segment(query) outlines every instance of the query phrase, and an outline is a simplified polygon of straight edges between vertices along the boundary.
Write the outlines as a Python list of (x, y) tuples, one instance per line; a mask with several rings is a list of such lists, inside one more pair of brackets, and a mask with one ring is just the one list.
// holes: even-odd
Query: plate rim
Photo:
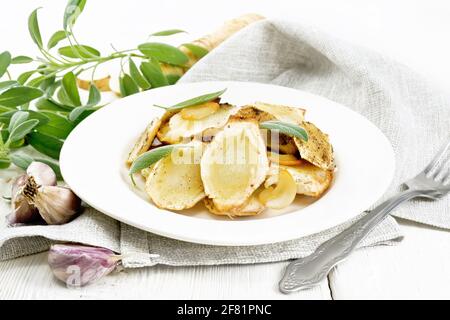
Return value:
[[(65, 156), (73, 138), (78, 130), (83, 130), (83, 123), (80, 123), (70, 134), (67, 138), (61, 150), (60, 161), (61, 172), (66, 182), (76, 194), (80, 196), (88, 205), (102, 213), (114, 219), (142, 230), (170, 238), (193, 243), (221, 246), (237, 246), (260, 245), (277, 243), (296, 239), (312, 235), (316, 233), (324, 231), (350, 220), (347, 218), (339, 223), (319, 231), (293, 236), (290, 232), (284, 236), (272, 237), (270, 240), (256, 239), (239, 240), (227, 239), (227, 241), (219, 241), (215, 239), (204, 239), (201, 237), (194, 238), (187, 236), (173, 233), (167, 230), (156, 229), (150, 226), (144, 226), (135, 221), (128, 219), (123, 215), (118, 215), (111, 211), (106, 212), (92, 201), (86, 200), (89, 197), (83, 196), (83, 191), (73, 187), (70, 182), (66, 180), (66, 176), (67, 172), (66, 167), (69, 160)], [(369, 207), (381, 198), (391, 184), (393, 179), (396, 165), (396, 160), (394, 151), (392, 145), (389, 140), (381, 130), (366, 117), (344, 105), (331, 100), (325, 97), (314, 94), (306, 91), (270, 84), (254, 82), (230, 81), (204, 81), (192, 83), (183, 83), (172, 86), (154, 89), (150, 91), (142, 92), (135, 95), (114, 101), (89, 117), (99, 117), (117, 104), (125, 103), (129, 99), (138, 99), (138, 96), (143, 96), (159, 89), (169, 90), (182, 86), (198, 86), (223, 85), (228, 86), (233, 85), (262, 86), (279, 88), (319, 99), (337, 105), (358, 117), (372, 126), (377, 132), (379, 137), (382, 138), (384, 144), (388, 147), (390, 155), (389, 160), (390, 171), (387, 175), (383, 184), (385, 188), (381, 188), (372, 197), (374, 200), (363, 208), (353, 209), (358, 214), (352, 214), (353, 218), (364, 212)], [(260, 220), (240, 221), (232, 221), (236, 226), (245, 224), (249, 222), (256, 224), (257, 221), (262, 224), (266, 224), (278, 217), (269, 217)], [(223, 221), (213, 220), (214, 224), (229, 224), (229, 221)], [(181, 219), (185, 218), (194, 219), (182, 215), (178, 215)], [(195, 220), (201, 220), (212, 222), (209, 220), (196, 218)], [(293, 214), (296, 212), (292, 212), (288, 214)]]

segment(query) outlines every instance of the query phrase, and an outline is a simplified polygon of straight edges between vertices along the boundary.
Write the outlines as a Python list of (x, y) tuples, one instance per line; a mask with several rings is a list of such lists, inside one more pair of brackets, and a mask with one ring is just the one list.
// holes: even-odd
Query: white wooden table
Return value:
[[(45, 253), (0, 263), (0, 298), (79, 299), (133, 298), (138, 299), (235, 299), (243, 298), (262, 299), (295, 299), (438, 298), (450, 298), (450, 232), (421, 226), (413, 223), (401, 221), (401, 227), (406, 239), (397, 247), (381, 247), (359, 250), (335, 269), (319, 287), (287, 296), (278, 293), (277, 284), (287, 263), (280, 263), (246, 266), (197, 267), (181, 268), (157, 267), (123, 272), (106, 277), (99, 282), (84, 289), (67, 289), (54, 279), (47, 265)], [(381, 1), (373, 2), (356, 0), (340, 2), (330, 0), (312, 1), (269, 0), (239, 1), (224, 0), (218, 1), (164, 1), (157, 4), (136, 0), (121, 2), (102, 0), (89, 0), (86, 10), (76, 27), (78, 38), (107, 52), (110, 42), (118, 49), (131, 47), (143, 41), (153, 31), (176, 27), (191, 31), (193, 37), (207, 32), (225, 20), (249, 12), (257, 12), (270, 17), (287, 17), (314, 24), (340, 37), (390, 55), (408, 65), (445, 90), (450, 69), (450, 47), (448, 39), (450, 5), (443, 1)], [(27, 16), (35, 8), (41, 6), (40, 19), (43, 33), (47, 35), (60, 28), (65, 0), (29, 0), (4, 4), (0, 14), (0, 41), (2, 50), (9, 49), (16, 55), (35, 52), (27, 33)]]

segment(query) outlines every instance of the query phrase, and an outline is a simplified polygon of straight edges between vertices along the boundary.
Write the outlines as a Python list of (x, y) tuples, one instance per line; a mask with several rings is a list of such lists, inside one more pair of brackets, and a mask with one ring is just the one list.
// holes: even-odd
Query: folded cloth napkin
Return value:
[[(394, 181), (386, 196), (395, 193), (400, 183), (422, 169), (449, 134), (450, 105), (442, 95), (432, 89), (418, 76), (403, 66), (380, 55), (335, 39), (312, 28), (281, 20), (265, 20), (252, 25), (229, 39), (199, 62), (182, 78), (180, 82), (193, 82), (207, 80), (229, 80), (250, 81), (276, 84), (312, 92), (343, 104), (364, 115), (381, 129), (393, 144), (398, 164)], [(29, 226), (0, 229), (0, 261), (47, 250), (50, 244), (57, 241), (82, 243), (109, 248), (124, 255), (124, 267), (143, 267), (157, 264), (176, 265), (205, 265), (255, 263), (286, 260), (308, 255), (321, 243), (348, 226), (352, 221), (317, 234), (291, 241), (268, 245), (241, 247), (223, 247), (193, 244), (166, 238), (139, 230), (116, 221), (92, 209), (87, 209), (85, 213), (71, 223), (61, 226)], [(450, 228), (450, 198), (434, 202), (409, 202), (394, 212), (396, 216), (444, 228)], [(401, 240), (398, 224), (389, 216), (366, 237), (360, 246), (371, 246), (381, 244), (393, 244)], [(8, 206), (2, 203), (1, 212), (7, 214)], [(7, 188), (7, 178), (3, 178), (3, 189)]]

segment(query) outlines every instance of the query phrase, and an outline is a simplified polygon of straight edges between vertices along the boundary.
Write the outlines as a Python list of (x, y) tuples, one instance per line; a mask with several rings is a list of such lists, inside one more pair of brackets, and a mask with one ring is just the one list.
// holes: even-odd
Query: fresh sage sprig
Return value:
[(218, 98), (224, 94), (222, 93), (225, 93), (227, 89), (223, 89), (223, 90), (216, 92), (206, 94), (193, 98), (187, 100), (176, 104), (169, 107), (166, 107), (158, 105), (154, 105), (154, 106), (165, 109), (168, 111), (175, 111), (180, 110), (186, 108), (197, 106), (214, 100)]
[(138, 46), (138, 48), (144, 55), (148, 57), (156, 60), (162, 62), (174, 65), (181, 66), (185, 65), (189, 60), (188, 56), (179, 49), (170, 45), (162, 43), (151, 42), (145, 43)]
[(167, 29), (169, 30), (165, 30), (153, 33), (149, 36), (168, 36), (180, 33), (185, 33), (186, 31), (178, 29)]
[(260, 123), (260, 127), (263, 129), (272, 130), (276, 130), (280, 132), (289, 136), (294, 137), (301, 139), (305, 141), (308, 141), (308, 134), (305, 129), (297, 125), (285, 122), (277, 121), (268, 121)]
[(29, 115), (27, 112), (21, 111), (17, 112), (11, 117), (8, 129), (9, 135), (6, 141), (3, 146), (7, 150), (11, 144), (18, 141), (22, 139), (29, 133), (39, 124), (39, 120), (35, 119), (28, 119)]
[(135, 160), (130, 168), (129, 173), (131, 175), (144, 169), (159, 161), (161, 159), (165, 157), (170, 154), (177, 145), (168, 145), (166, 146), (159, 147), (144, 153)]
[(5, 138), (3, 134), (0, 135), (0, 166), (3, 168), (8, 167), (11, 162), (9, 155), (10, 149), (21, 145), (25, 136), (29, 133), (39, 124), (39, 120), (35, 119), (29, 119), (29, 113), (22, 111), (18, 111), (11, 116), (8, 127), (8, 133)]
[(136, 184), (132, 175), (138, 172), (149, 167), (172, 153), (174, 149), (186, 147), (190, 147), (186, 145), (178, 144), (180, 145), (168, 145), (156, 148), (146, 152), (141, 155), (134, 161), (129, 170), (129, 174), (134, 185)]
[[(68, 135), (81, 121), (103, 106), (100, 91), (110, 90), (109, 82), (99, 88), (95, 79), (96, 70), (100, 65), (114, 60), (120, 63), (122, 67), (119, 77), (120, 95), (127, 96), (146, 90), (174, 84), (193, 62), (191, 57), (186, 54), (186, 49), (199, 59), (208, 53), (207, 49), (191, 44), (183, 44), (179, 48), (163, 43), (152, 41), (147, 42), (130, 49), (118, 51), (114, 49), (112, 53), (105, 55), (92, 46), (79, 41), (74, 30), (78, 18), (87, 4), (87, 0), (68, 0), (62, 21), (62, 28), (56, 31), (46, 40), (40, 29), (39, 20), (40, 8), (33, 10), (28, 19), (28, 30), (32, 40), (40, 52), (40, 56), (34, 58), (23, 55), (12, 56), (9, 51), (0, 52), (0, 168), (7, 168), (11, 162), (20, 167), (24, 167), (23, 156), (18, 156), (16, 150), (29, 145), (41, 153), (57, 160), (62, 146)], [(185, 32), (179, 29), (170, 29), (152, 33), (150, 37), (163, 37)], [(17, 64), (28, 65), (28, 70), (14, 77), (12, 67)], [(84, 81), (85, 85), (80, 84), (79, 76), (86, 73), (90, 75), (91, 81)], [(88, 99), (84, 99), (78, 90), (82, 88), (89, 91)]]

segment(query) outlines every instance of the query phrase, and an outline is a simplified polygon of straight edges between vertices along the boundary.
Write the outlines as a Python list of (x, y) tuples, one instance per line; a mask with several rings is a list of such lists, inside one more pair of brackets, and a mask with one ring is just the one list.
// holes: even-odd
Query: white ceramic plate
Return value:
[[(389, 142), (379, 129), (362, 116), (341, 105), (321, 97), (297, 90), (277, 86), (253, 83), (231, 82), (204, 82), (178, 85), (152, 90), (119, 100), (98, 111), (80, 124), (68, 137), (61, 152), (60, 163), (64, 179), (74, 191), (89, 205), (118, 220), (141, 229), (168, 237), (191, 242), (216, 245), (252, 245), (272, 243), (289, 240), (313, 234), (335, 226), (360, 214), (380, 198), (389, 185), (393, 176), (395, 163), (393, 150)], [(153, 117), (161, 114), (162, 110), (151, 105), (170, 105), (203, 94), (223, 89), (228, 88), (222, 100), (239, 105), (260, 101), (307, 108), (306, 119), (312, 122), (329, 135), (335, 151), (337, 170), (333, 184), (328, 192), (317, 201), (298, 196), (295, 204), (283, 212), (267, 211), (256, 217), (232, 220), (212, 215), (200, 204), (187, 212), (177, 213), (156, 208), (143, 194), (131, 185), (125, 164), (125, 160), (134, 142)]]

